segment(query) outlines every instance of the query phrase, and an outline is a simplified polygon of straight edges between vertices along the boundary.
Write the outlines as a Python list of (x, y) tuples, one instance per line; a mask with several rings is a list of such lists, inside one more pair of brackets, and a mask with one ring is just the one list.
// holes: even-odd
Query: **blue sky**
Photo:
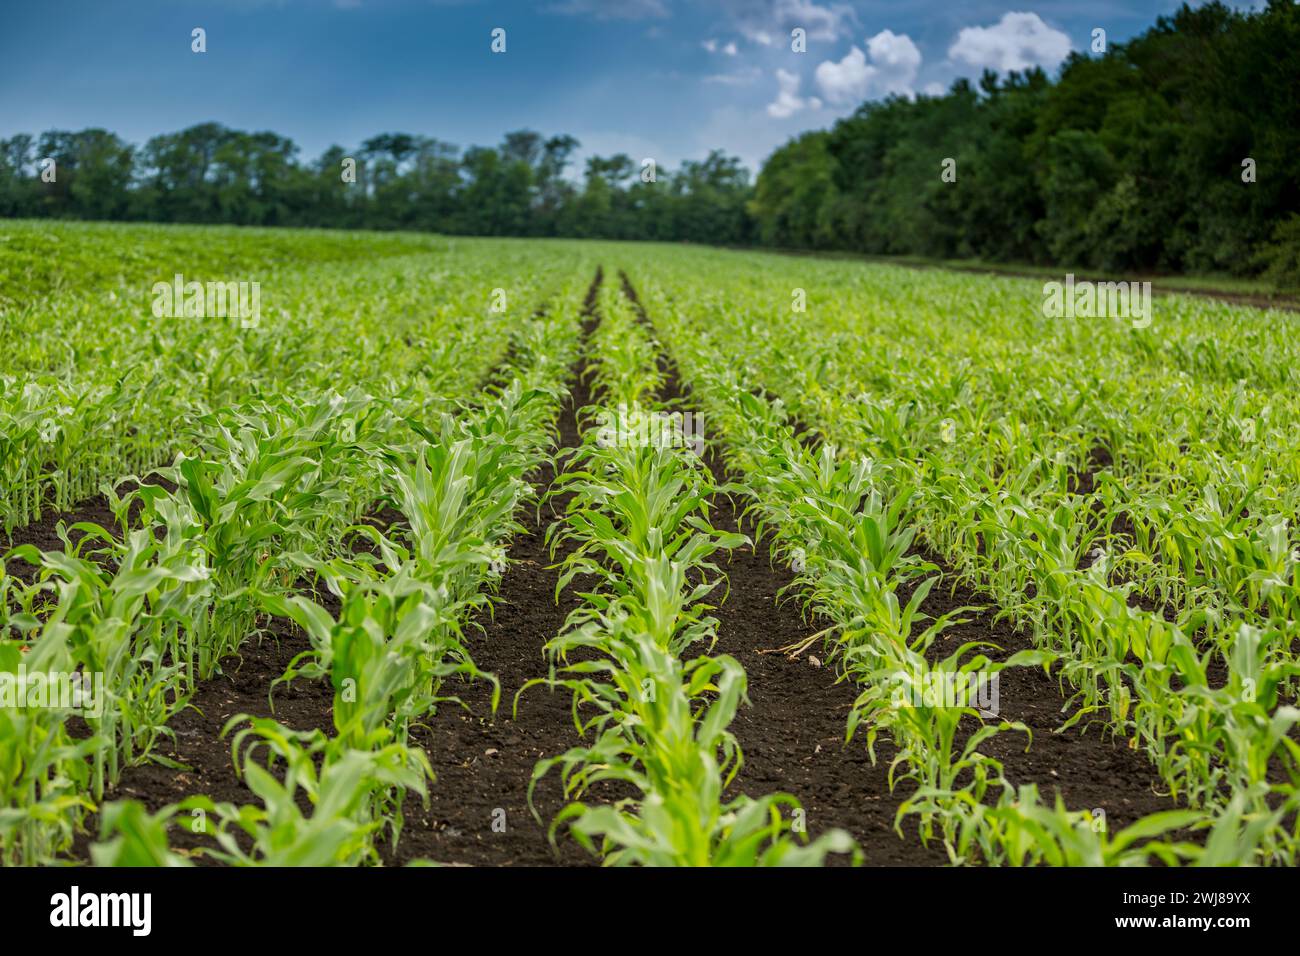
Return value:
[[(523, 128), (572, 134), (583, 143), (579, 156), (623, 152), (670, 166), (719, 146), (742, 157), (751, 168), (791, 134), (826, 126), (867, 98), (944, 88), (957, 76), (1036, 63), (1052, 70), (1069, 49), (1087, 50), (1094, 28), (1104, 28), (1110, 42), (1126, 39), (1178, 7), (1176, 0), (994, 0), (893, 2), (816, 0), (544, 0), (529, 3), (482, 0), (84, 0), (0, 1), (0, 137), (55, 128), (107, 127), (133, 142), (209, 120), (244, 129), (270, 129), (295, 139), (308, 159), (333, 143), (349, 148), (379, 131), (402, 131), (431, 136), (462, 146), (495, 144), (506, 131)], [(792, 53), (790, 31), (797, 26), (807, 31), (807, 52)], [(191, 52), (191, 29), (207, 33), (207, 53)], [(491, 52), (492, 29), (506, 30), (506, 53)]]

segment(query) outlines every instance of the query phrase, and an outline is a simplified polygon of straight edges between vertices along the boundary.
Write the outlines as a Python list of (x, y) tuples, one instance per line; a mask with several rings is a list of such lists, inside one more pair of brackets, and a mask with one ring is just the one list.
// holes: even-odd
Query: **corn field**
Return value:
[[(1037, 281), (667, 245), (194, 227), (5, 224), (0, 248), (0, 864), (342, 866), (522, 863), (656, 867), (877, 865), (1118, 867), (1294, 865), (1300, 848), (1300, 402), (1300, 340), (1291, 315), (1182, 295), (1156, 298), (1148, 324), (1048, 316)], [(257, 283), (257, 315), (155, 306), (191, 280)]]

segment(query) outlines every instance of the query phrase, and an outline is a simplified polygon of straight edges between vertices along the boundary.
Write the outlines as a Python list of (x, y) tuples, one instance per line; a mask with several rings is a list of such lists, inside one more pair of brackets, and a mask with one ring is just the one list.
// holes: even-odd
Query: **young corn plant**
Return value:
[[(802, 847), (791, 839), (792, 823), (785, 815), (800, 805), (786, 793), (724, 800), (722, 794), (742, 764), (741, 751), (727, 728), (744, 698), (745, 674), (734, 658), (701, 656), (685, 663), (627, 618), (617, 616), (587, 623), (554, 639), (551, 653), (562, 654), (581, 648), (606, 656), (565, 666), (566, 677), (546, 681), (573, 691), (575, 718), (583, 735), (596, 738), (590, 746), (580, 746), (537, 764), (529, 790), (530, 803), (536, 783), (558, 766), (569, 803), (551, 822), (551, 839), (566, 824), (579, 843), (611, 865), (696, 866), (820, 865), (828, 853), (850, 853), (856, 849), (846, 834), (835, 830)], [(600, 785), (632, 789), (639, 795), (596, 806), (581, 799)], [(584, 705), (595, 708), (596, 716), (584, 721), (577, 716)]]
[(376, 839), (388, 827), (395, 842), (401, 827), (400, 807), (407, 791), (427, 800), (427, 782), (434, 776), (424, 752), (394, 742), (364, 750), (352, 749), (339, 739), (329, 739), (321, 731), (296, 732), (267, 719), (238, 715), (229, 721), (224, 734), (239, 726), (231, 746), (239, 773), (260, 803), (239, 806), (195, 796), (179, 803), (181, 811), (198, 811), (214, 822), (217, 847), (204, 851), (215, 859), (232, 866), (335, 866), (379, 863)]
[[(7, 701), (0, 708), (0, 863), (6, 866), (45, 864), (69, 845), (82, 819), (95, 806), (87, 795), (93, 778), (89, 757), (107, 743), (95, 733), (78, 739), (69, 732), (66, 721), (72, 712), (66, 708), (28, 705), (27, 699)], [(70, 672), (74, 665), (62, 629), (56, 629), (29, 645), (28, 636), (5, 633), (0, 641), (0, 680), (6, 681), (6, 694), (15, 691), (20, 670), (28, 674), (57, 671)]]
[(171, 849), (169, 830), (177, 816), (183, 814), (183, 808), (177, 804), (168, 805), (152, 815), (138, 800), (109, 801), (100, 808), (100, 837), (90, 848), (92, 863), (98, 867), (190, 867), (195, 864), (186, 856)]
[(35, 646), (60, 645), (65, 655), (63, 668), (102, 682), (102, 698), (85, 717), (87, 725), (103, 744), (94, 753), (91, 792), (97, 800), (118, 777), (121, 766), (148, 759), (158, 738), (168, 733), (165, 721), (187, 704), (190, 687), (184, 679), (184, 659), (177, 656), (178, 636), (207, 615), (209, 598), (206, 572), (187, 543), (178, 548), (148, 530), (135, 530), (121, 542), (96, 525), (77, 525), (72, 529), (84, 533), (73, 546), (64, 530), (65, 551), (41, 552), (29, 545), (16, 548), (11, 554), (41, 568), (39, 585), (58, 596), (42, 619)]
[(342, 598), (337, 620), (308, 596), (266, 595), (264, 605), (268, 612), (292, 620), (305, 631), (313, 647), (297, 655), (276, 684), (300, 679), (329, 681), (335, 692), (333, 714), (336, 738), (350, 748), (365, 750), (395, 740), (405, 743), (411, 724), (425, 717), (441, 700), (441, 682), (455, 674), (497, 682), (474, 666), (462, 639), (462, 621), (473, 604), (467, 601), (451, 604), (445, 590), (416, 576), (416, 563), (403, 559), (399, 550), (391, 546), (385, 554), (385, 566), (395, 570), (384, 574), (359, 562), (346, 565), (340, 558), (328, 565), (314, 564), (314, 569)]
[[(1205, 826), (1206, 814), (1192, 810), (1175, 810), (1152, 813), (1113, 835), (1105, 827), (1105, 819), (1084, 811), (1069, 811), (1059, 795), (1051, 806), (1044, 804), (1035, 785), (1027, 784), (1014, 791), (1008, 789), (994, 806), (961, 794), (956, 805), (957, 833), (949, 848), (954, 862), (1015, 866), (1136, 867), (1152, 865), (1176, 866), (1195, 858), (1201, 849), (1189, 839), (1169, 843), (1165, 836)], [(935, 799), (936, 795), (923, 788), (914, 799), (922, 805)]]

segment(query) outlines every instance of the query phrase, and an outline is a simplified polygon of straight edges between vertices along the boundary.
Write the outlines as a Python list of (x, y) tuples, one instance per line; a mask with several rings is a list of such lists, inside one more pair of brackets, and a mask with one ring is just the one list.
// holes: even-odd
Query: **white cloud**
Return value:
[(821, 109), (821, 102), (817, 97), (803, 98), (798, 95), (801, 83), (799, 75), (778, 68), (776, 75), (779, 86), (779, 91), (776, 100), (767, 106), (767, 114), (776, 119), (785, 119), (805, 109)]
[(1066, 34), (1050, 27), (1036, 13), (1006, 12), (995, 26), (962, 28), (948, 52), (949, 59), (980, 70), (987, 68), (1000, 72), (1025, 69), (1032, 66), (1040, 66), (1050, 69), (1058, 65), (1071, 51), (1071, 42)]
[(722, 48), (722, 52), (729, 56), (737, 56), (738, 50), (736, 43), (734, 42), (729, 42)]
[(944, 85), (938, 82), (930, 82), (923, 87), (921, 92), (929, 96), (940, 96), (944, 95), (946, 91)]
[(908, 35), (898, 35), (887, 29), (868, 39), (867, 48), (873, 65), (876, 69), (886, 92), (910, 93), (922, 60), (920, 51)]
[(718, 48), (718, 43), (716, 39), (707, 39), (702, 42), (702, 46), (708, 53), (716, 53)]
[(884, 30), (866, 40), (867, 53), (855, 45), (840, 61), (824, 61), (816, 68), (815, 78), (819, 88), (828, 101), (839, 104), (866, 99), (872, 96), (894, 93), (911, 96), (922, 58), (919, 50), (909, 36)]
[(824, 60), (816, 69), (815, 78), (819, 88), (829, 101), (836, 103), (865, 98), (874, 72), (873, 68), (867, 64), (865, 55), (859, 47), (854, 46), (844, 58), (837, 62)]
[(819, 4), (811, 0), (725, 0), (724, 4), (731, 16), (737, 29), (745, 38), (765, 46), (773, 44), (773, 35), (788, 38), (792, 29), (799, 27), (804, 29), (809, 39), (831, 41), (846, 35), (857, 24), (856, 16), (852, 7), (844, 3)]

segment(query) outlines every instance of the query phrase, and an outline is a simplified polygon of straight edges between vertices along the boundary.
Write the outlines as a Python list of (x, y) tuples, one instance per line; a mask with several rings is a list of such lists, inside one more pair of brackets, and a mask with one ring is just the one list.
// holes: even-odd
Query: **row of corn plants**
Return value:
[[(1051, 323), (1026, 293), (1025, 284), (816, 262), (773, 268), (770, 258), (703, 254), (681, 262), (666, 251), (655, 262), (701, 313), (744, 325), (746, 360), (755, 383), (768, 382), (802, 421), (821, 421), (831, 441), (869, 445), (896, 457), (919, 450), (964, 481), (998, 497), (1025, 497), (1046, 511), (1076, 496), (1089, 499), (1078, 520), (1093, 542), (1081, 555), (1106, 547), (1112, 571), (1147, 602), (1190, 614), (1200, 610), (1262, 626), (1296, 619), (1300, 557), (1296, 537), (1299, 418), (1288, 396), (1294, 387), (1294, 344), (1283, 342), (1250, 377), (1223, 379), (1177, 362), (1167, 346), (1189, 336), (1203, 339), (1231, 321), (1246, 341), (1275, 343), (1281, 322), (1277, 314), (1181, 299), (1161, 300), (1171, 314), (1149, 329), (1132, 329), (1122, 323)], [(790, 286), (807, 282), (805, 311), (791, 314)], [(1294, 657), (1299, 649), (1287, 643), (1277, 649)]]
[[(4, 709), (0, 718), (13, 723), (3, 772), (6, 852), (20, 852), (27, 863), (66, 845), (84, 814), (116, 781), (123, 766), (150, 760), (171, 716), (186, 705), (197, 681), (208, 677), (256, 631), (257, 589), (291, 589), (295, 576), (282, 559), (287, 550), (330, 548), (334, 536), (354, 519), (356, 506), (345, 490), (365, 458), (355, 436), (343, 441), (345, 411), (366, 401), (333, 394), (216, 412), (209, 431), (171, 467), (159, 471), (177, 487), (147, 483), (115, 499), (118, 530), (87, 524), (64, 530), (65, 549), (42, 552), (27, 544), (8, 554), (39, 568), (34, 581), (10, 590), (3, 670), (20, 693), (19, 706)], [(28, 696), (22, 684), (52, 674), (101, 683), (91, 709)], [(81, 728), (70, 720), (84, 711)]]
[[(821, 433), (842, 437), (846, 454), (869, 454), (880, 468), (916, 490), (915, 521), (927, 539), (1022, 626), (1030, 627), (1037, 644), (1059, 655), (1065, 677), (1077, 689), (1073, 722), (1099, 720), (1146, 750), (1175, 796), (1215, 812), (1243, 803), (1260, 818), (1273, 819), (1277, 807), (1294, 800), (1300, 773), (1292, 732), (1300, 717), (1293, 705), (1297, 661), (1287, 576), (1296, 573), (1283, 519), (1270, 520), (1258, 542), (1273, 564), (1270, 572), (1246, 562), (1237, 574), (1275, 599), (1271, 613), (1260, 618), (1238, 602), (1187, 606), (1175, 622), (1133, 605), (1134, 583), (1115, 580), (1110, 537), (1096, 519), (1097, 499), (1066, 492), (1051, 506), (1053, 491), (1064, 490), (1058, 463), (1044, 454), (1014, 472), (969, 467), (965, 461), (933, 452), (914, 436), (928, 435), (927, 428), (878, 427), (888, 416), (878, 414), (870, 428), (859, 414), (861, 396), (839, 402), (824, 393), (809, 422)], [(1294, 859), (1296, 838), (1293, 822), (1276, 828), (1265, 837), (1269, 859)], [(779, 392), (797, 358), (785, 354), (782, 375), (758, 376)], [(1211, 566), (1212, 543), (1189, 551), (1188, 564)], [(910, 408), (887, 395), (875, 403), (879, 409)], [(1007, 441), (1003, 467), (1017, 445)], [(1242, 555), (1251, 539), (1239, 535)]]
[[(747, 274), (728, 294), (746, 329), (734, 344), (744, 350), (748, 373), (834, 442), (885, 459), (918, 460), (924, 537), (973, 583), (993, 592), (1003, 606), (1030, 620), (1046, 613), (1025, 594), (1037, 540), (1045, 536), (1058, 546), (1051, 562), (1069, 574), (1091, 564), (1135, 601), (1156, 603), (1174, 612), (1203, 652), (1214, 637), (1232, 639), (1243, 622), (1262, 629), (1270, 661), (1295, 661), (1294, 625), (1300, 557), (1287, 531), (1295, 503), (1294, 408), (1261, 409), (1260, 420), (1275, 423), (1241, 462), (1241, 439), (1232, 423), (1241, 413), (1243, 385), (1233, 382), (1232, 394), (1211, 393), (1202, 407), (1189, 408), (1185, 370), (1169, 377), (1174, 390), (1142, 391), (1148, 381), (1165, 381), (1146, 364), (1120, 349), (1114, 330), (1068, 328), (1049, 337), (1016, 314), (984, 316), (965, 302), (952, 320), (899, 323), (873, 300), (883, 289), (851, 302), (888, 327), (880, 330), (829, 302), (798, 323), (753, 321), (756, 314), (773, 312), (779, 279), (758, 280)], [(1165, 488), (1136, 507), (1116, 490), (1140, 484), (1131, 474), (1116, 481), (1112, 474), (1142, 457), (1121, 448), (1119, 463), (1096, 472), (1096, 491), (1080, 494), (1076, 475), (1089, 449), (1120, 447), (1120, 439), (1150, 444), (1157, 437), (1201, 472), (1181, 478), (1182, 495)], [(1178, 563), (1154, 576), (1181, 580), (1183, 597), (1134, 568), (1156, 566), (1147, 553), (1178, 556)], [(1069, 360), (1070, 350), (1093, 341), (1108, 342), (1112, 352), (1083, 363)], [(993, 319), (1018, 325), (1019, 337), (997, 334)], [(981, 283), (967, 280), (979, 306)], [(1227, 626), (1206, 629), (1205, 620)]]
[[(680, 442), (654, 393), (662, 386), (655, 343), (638, 326), (625, 299), (605, 288), (598, 303), (602, 319), (592, 338), (594, 386), (601, 402), (581, 412), (589, 428), (548, 494), (567, 497), (563, 517), (547, 530), (553, 554), (565, 542), (574, 546), (563, 562), (557, 591), (581, 581), (583, 603), (571, 613), (562, 631), (545, 648), (553, 663), (551, 677), (534, 682), (571, 691), (575, 725), (587, 742), (538, 763), (529, 789), (557, 767), (569, 802), (551, 824), (552, 839), (562, 826), (608, 865), (704, 866), (817, 865), (830, 853), (856, 851), (848, 835), (834, 830), (803, 846), (796, 838), (792, 819), (799, 803), (787, 794), (723, 796), (744, 758), (728, 726), (745, 700), (746, 674), (734, 657), (708, 654), (716, 638), (717, 621), (709, 613), (723, 582), (716, 555), (747, 543), (745, 536), (719, 531), (708, 522), (711, 496), (721, 493), (698, 454)], [(638, 434), (635, 424), (656, 425)]]

